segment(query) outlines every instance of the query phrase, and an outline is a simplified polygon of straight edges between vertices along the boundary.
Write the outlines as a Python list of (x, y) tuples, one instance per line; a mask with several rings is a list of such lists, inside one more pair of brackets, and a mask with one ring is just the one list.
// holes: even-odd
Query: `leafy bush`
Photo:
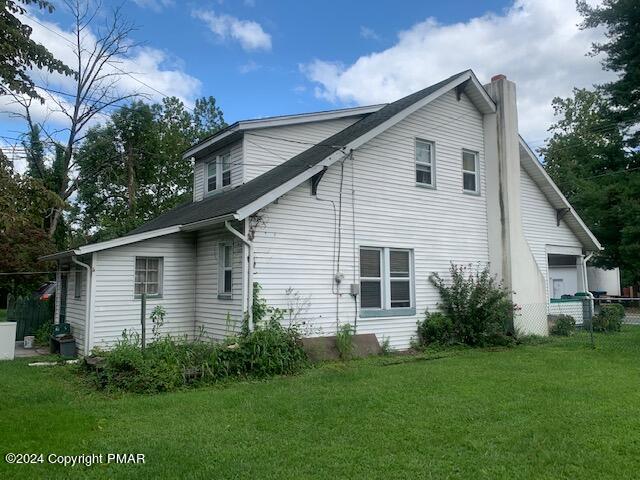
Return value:
[(433, 318), (435, 314), (426, 314), (425, 319), (419, 327), (419, 333), (425, 341), (448, 344), (457, 343), (474, 346), (506, 345), (512, 343), (514, 339), (507, 334), (513, 331), (513, 318), (515, 306), (510, 299), (510, 292), (497, 282), (487, 268), (473, 271), (470, 267), (452, 265), (450, 269), (451, 281), (447, 282), (436, 273), (432, 274), (429, 279), (439, 292), (441, 300), (439, 304), (441, 314)]
[(34, 341), (36, 345), (40, 346), (44, 346), (49, 344), (51, 333), (52, 333), (53, 323), (49, 322), (45, 322), (37, 329), (34, 335)]
[(347, 323), (340, 326), (337, 333), (336, 338), (336, 346), (340, 355), (343, 360), (347, 360), (352, 357), (354, 345), (353, 344), (353, 337), (355, 333), (355, 329), (352, 325)]
[(605, 304), (607, 305), (602, 305), (599, 313), (593, 316), (592, 323), (593, 321), (593, 330), (601, 332), (617, 332), (621, 330), (622, 325), (625, 314), (624, 307), (620, 304)]
[(435, 343), (446, 344), (456, 343), (456, 337), (453, 328), (453, 323), (449, 317), (441, 312), (430, 313), (427, 311), (423, 320), (418, 322), (418, 336), (419, 344), (423, 345), (427, 345)]
[(201, 340), (190, 341), (168, 337), (158, 338), (142, 350), (139, 334), (124, 334), (111, 351), (96, 353), (105, 359), (98, 370), (86, 362), (84, 371), (93, 378), (100, 387), (110, 390), (118, 390), (141, 393), (154, 393), (174, 390), (184, 386), (205, 383), (211, 383), (232, 378), (259, 377), (295, 373), (307, 365), (307, 357), (302, 349), (298, 332), (295, 328), (283, 327), (279, 322), (271, 320), (256, 327), (254, 331), (217, 343)]
[(552, 335), (565, 336), (569, 336), (574, 333), (576, 324), (575, 320), (571, 315), (558, 315), (556, 320), (550, 332)]

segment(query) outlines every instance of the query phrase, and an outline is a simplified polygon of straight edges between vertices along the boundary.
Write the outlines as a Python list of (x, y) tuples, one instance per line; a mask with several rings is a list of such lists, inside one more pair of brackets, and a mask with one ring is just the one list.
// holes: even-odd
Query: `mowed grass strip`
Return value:
[(586, 333), (534, 346), (487, 350), (463, 350), (424, 357), (386, 357), (319, 366), (300, 375), (150, 396), (134, 395), (108, 396), (85, 387), (69, 368), (28, 368), (26, 360), (0, 363), (0, 387), (3, 393), (0, 405), (0, 452), (73, 454), (108, 453), (145, 453), (145, 465), (52, 466), (47, 464), (9, 465), (0, 460), (0, 478), (237, 478), (241, 479), (334, 478), (405, 478), (516, 479), (637, 478), (640, 461), (640, 327), (625, 327), (622, 333), (596, 336), (596, 350), (589, 348)]

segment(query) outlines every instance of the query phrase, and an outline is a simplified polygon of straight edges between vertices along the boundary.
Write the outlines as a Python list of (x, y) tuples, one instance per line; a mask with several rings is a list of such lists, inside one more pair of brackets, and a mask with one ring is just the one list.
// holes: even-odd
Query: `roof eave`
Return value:
[[(575, 225), (572, 229), (581, 242), (586, 250), (594, 252), (602, 251), (603, 247), (595, 236), (590, 230), (548, 174), (534, 153), (521, 136), (519, 136), (519, 141), (527, 155), (526, 159), (531, 167), (538, 174), (531, 177), (535, 182), (541, 177), (544, 181), (545, 185), (549, 187), (557, 200), (562, 204), (563, 208), (567, 208), (571, 219)], [(543, 193), (553, 205), (553, 199), (549, 197), (544, 188), (539, 184)]]

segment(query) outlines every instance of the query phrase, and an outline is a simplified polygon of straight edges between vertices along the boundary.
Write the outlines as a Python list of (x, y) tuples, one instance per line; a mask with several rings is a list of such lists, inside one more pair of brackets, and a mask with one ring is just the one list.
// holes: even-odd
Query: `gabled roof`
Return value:
[(598, 251), (602, 250), (602, 246), (574, 209), (548, 174), (534, 153), (521, 136), (520, 138), (520, 162), (521, 166), (532, 179), (540, 189), (551, 205), (557, 210), (563, 210), (567, 212), (563, 219), (567, 225), (580, 241), (587, 251)]
[[(443, 94), (455, 88), (460, 93), (464, 91), (482, 113), (495, 113), (495, 105), (471, 70), (466, 70), (428, 87), (382, 107), (377, 106), (369, 107), (372, 111), (366, 114), (359, 110), (358, 115), (365, 114), (362, 118), (344, 129), (248, 182), (232, 189), (206, 198), (200, 201), (185, 203), (159, 216), (115, 241), (103, 242), (78, 249), (95, 251), (142, 240), (159, 232), (171, 233), (182, 230), (190, 230), (232, 219), (241, 220), (249, 216), (323, 170), (352, 151)], [(230, 127), (216, 136), (218, 142), (225, 133), (230, 137), (238, 133)]]
[[(187, 203), (164, 214), (134, 230), (131, 234), (146, 232), (175, 225), (187, 225), (230, 215), (237, 219), (245, 218), (317, 173), (347, 153), (381, 132), (443, 93), (467, 82), (474, 85), (477, 93), (484, 90), (471, 71), (467, 70), (387, 105), (368, 115), (346, 128), (248, 182), (229, 191), (209, 197), (200, 201)], [(495, 105), (487, 95), (484, 105), (479, 105), (487, 113), (495, 110)]]
[(195, 157), (200, 158), (212, 152), (241, 139), (244, 131), (281, 126), (300, 124), (366, 115), (374, 112), (385, 106), (386, 104), (373, 105), (307, 113), (251, 119), (239, 121), (212, 135), (193, 145), (183, 153), (183, 158)]

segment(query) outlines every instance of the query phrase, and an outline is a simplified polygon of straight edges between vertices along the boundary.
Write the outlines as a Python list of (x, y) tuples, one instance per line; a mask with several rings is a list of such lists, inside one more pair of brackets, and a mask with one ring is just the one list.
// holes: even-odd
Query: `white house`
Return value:
[[(374, 333), (397, 348), (407, 347), (426, 308), (435, 310), (439, 296), (427, 279), (432, 271), (446, 275), (451, 263), (486, 265), (514, 291), (514, 301), (521, 306), (517, 326), (532, 333), (546, 334), (548, 312), (572, 311), (570, 302), (550, 303), (553, 296), (586, 291), (586, 259), (601, 247), (519, 135), (514, 84), (500, 75), (483, 87), (471, 71), (465, 71), (390, 104), (243, 121), (234, 124), (187, 150), (183, 158), (194, 163), (194, 200), (156, 218), (126, 236), (45, 257), (58, 261), (59, 290), (56, 320), (70, 322), (82, 352), (117, 341), (124, 329), (140, 331), (140, 293), (149, 296), (147, 314), (156, 304), (166, 307), (165, 333), (193, 336), (200, 332), (218, 339), (236, 330), (252, 303), (251, 284), (258, 282), (269, 305), (288, 309), (298, 322), (305, 322), (310, 335), (332, 335), (341, 323), (356, 324), (358, 333)], [(555, 273), (559, 268), (568, 280), (560, 289)]]

